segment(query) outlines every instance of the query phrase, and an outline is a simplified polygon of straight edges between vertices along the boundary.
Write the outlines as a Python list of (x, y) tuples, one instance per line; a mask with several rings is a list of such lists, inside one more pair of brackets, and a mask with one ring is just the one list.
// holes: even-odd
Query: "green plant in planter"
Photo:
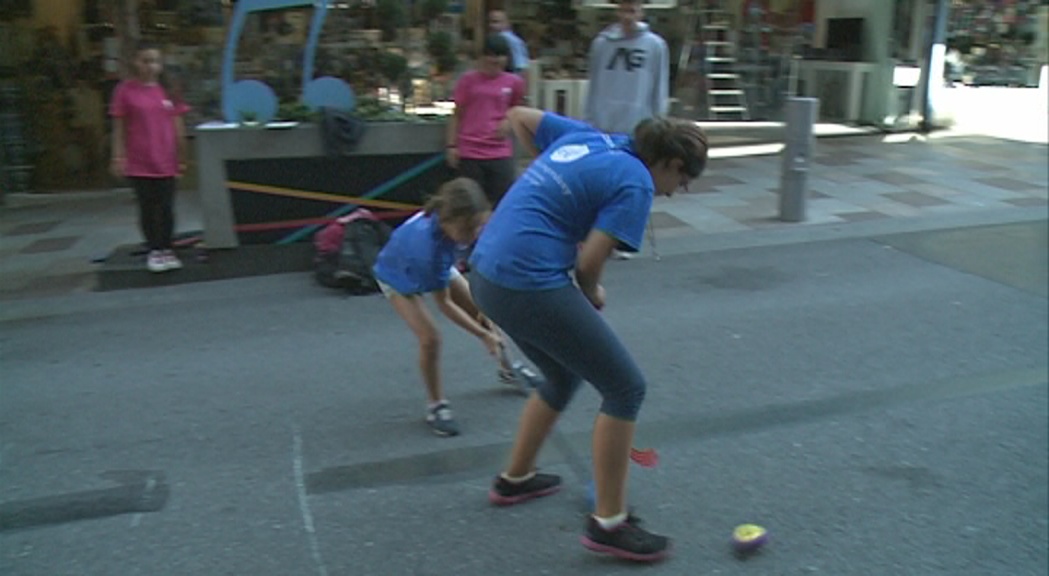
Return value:
[(386, 80), (392, 84), (397, 85), (404, 75), (407, 70), (408, 64), (407, 59), (403, 56), (394, 52), (384, 51), (379, 54), (377, 66), (378, 70)]
[(429, 35), (427, 46), (427, 50), (429, 54), (434, 61), (438, 73), (445, 73), (453, 71), (458, 63), (454, 48), (452, 37), (448, 32), (443, 31), (439, 31)]
[(256, 112), (248, 110), (242, 110), (239, 112), (240, 122), (243, 125), (252, 126), (258, 124), (258, 118)]
[(407, 58), (397, 53), (390, 51), (381, 51), (376, 59), (376, 70), (385, 80), (388, 87), (397, 87), (403, 98), (406, 94), (406, 84), (410, 84), (406, 79), (406, 75), (408, 68), (408, 63)]
[(423, 122), (428, 120), (427, 118), (405, 113), (397, 107), (393, 106), (374, 97), (363, 97), (358, 99), (357, 106), (354, 112), (355, 117), (367, 122)]
[(424, 25), (425, 24), (435, 20), (447, 11), (448, 7), (448, 0), (423, 0), (419, 5), (419, 10), (421, 14)]
[(379, 0), (376, 6), (376, 15), (379, 27), (382, 31), (384, 41), (391, 41), (396, 38), (397, 30), (405, 25), (407, 20), (407, 16), (404, 0)]
[(280, 104), (277, 114), (277, 119), (282, 121), (306, 123), (315, 121), (316, 117), (316, 113), (307, 106), (301, 102), (296, 102), (288, 101)]

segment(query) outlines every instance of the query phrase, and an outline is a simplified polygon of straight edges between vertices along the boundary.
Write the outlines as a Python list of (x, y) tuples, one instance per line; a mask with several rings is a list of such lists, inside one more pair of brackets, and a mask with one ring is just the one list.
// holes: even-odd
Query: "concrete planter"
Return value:
[[(328, 156), (325, 151), (320, 126), (312, 123), (295, 125), (271, 124), (263, 128), (247, 128), (235, 125), (200, 125), (196, 130), (198, 164), (200, 173), (200, 193), (205, 242), (210, 249), (233, 248), (239, 245), (236, 220), (232, 206), (227, 167), (232, 162), (250, 160), (326, 159), (335, 161), (348, 172), (339, 188), (361, 193), (372, 186), (370, 181), (396, 179), (406, 161), (413, 162), (422, 157), (428, 158), (444, 152), (446, 123), (442, 122), (370, 122), (353, 152), (337, 157)], [(299, 188), (310, 190), (301, 173), (294, 176)], [(367, 182), (354, 182), (358, 175), (368, 175)], [(273, 197), (273, 201), (288, 201), (283, 198)], [(264, 186), (270, 182), (255, 182)], [(325, 216), (323, 212), (311, 217)]]

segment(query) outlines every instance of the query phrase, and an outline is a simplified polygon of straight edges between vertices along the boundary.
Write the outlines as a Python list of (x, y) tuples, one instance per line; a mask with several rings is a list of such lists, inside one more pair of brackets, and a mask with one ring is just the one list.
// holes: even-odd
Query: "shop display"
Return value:
[(1037, 69), (1046, 63), (1045, 44), (1049, 32), (1044, 25), (1049, 6), (1044, 0), (952, 0), (949, 14), (946, 77), (947, 82), (975, 85), (1027, 86), (1037, 82)]

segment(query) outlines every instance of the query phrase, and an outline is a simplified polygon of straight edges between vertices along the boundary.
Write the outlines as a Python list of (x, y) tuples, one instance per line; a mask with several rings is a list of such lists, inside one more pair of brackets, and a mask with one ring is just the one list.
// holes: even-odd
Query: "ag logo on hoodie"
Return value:
[(628, 72), (631, 72), (638, 68), (644, 67), (645, 61), (645, 50), (641, 49), (621, 47), (615, 51), (606, 68), (608, 70), (614, 69), (621, 60), (623, 64), (623, 68)]

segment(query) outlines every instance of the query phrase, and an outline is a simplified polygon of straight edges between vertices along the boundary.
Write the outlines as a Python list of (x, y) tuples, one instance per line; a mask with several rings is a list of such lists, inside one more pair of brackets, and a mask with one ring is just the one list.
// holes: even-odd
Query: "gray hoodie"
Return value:
[(668, 106), (669, 76), (669, 58), (667, 44), (660, 36), (650, 31), (648, 24), (639, 22), (634, 36), (626, 37), (618, 23), (603, 30), (591, 43), (588, 60), (589, 83), (584, 114), (586, 121), (606, 132), (631, 133), (638, 122), (648, 117), (665, 114)]

